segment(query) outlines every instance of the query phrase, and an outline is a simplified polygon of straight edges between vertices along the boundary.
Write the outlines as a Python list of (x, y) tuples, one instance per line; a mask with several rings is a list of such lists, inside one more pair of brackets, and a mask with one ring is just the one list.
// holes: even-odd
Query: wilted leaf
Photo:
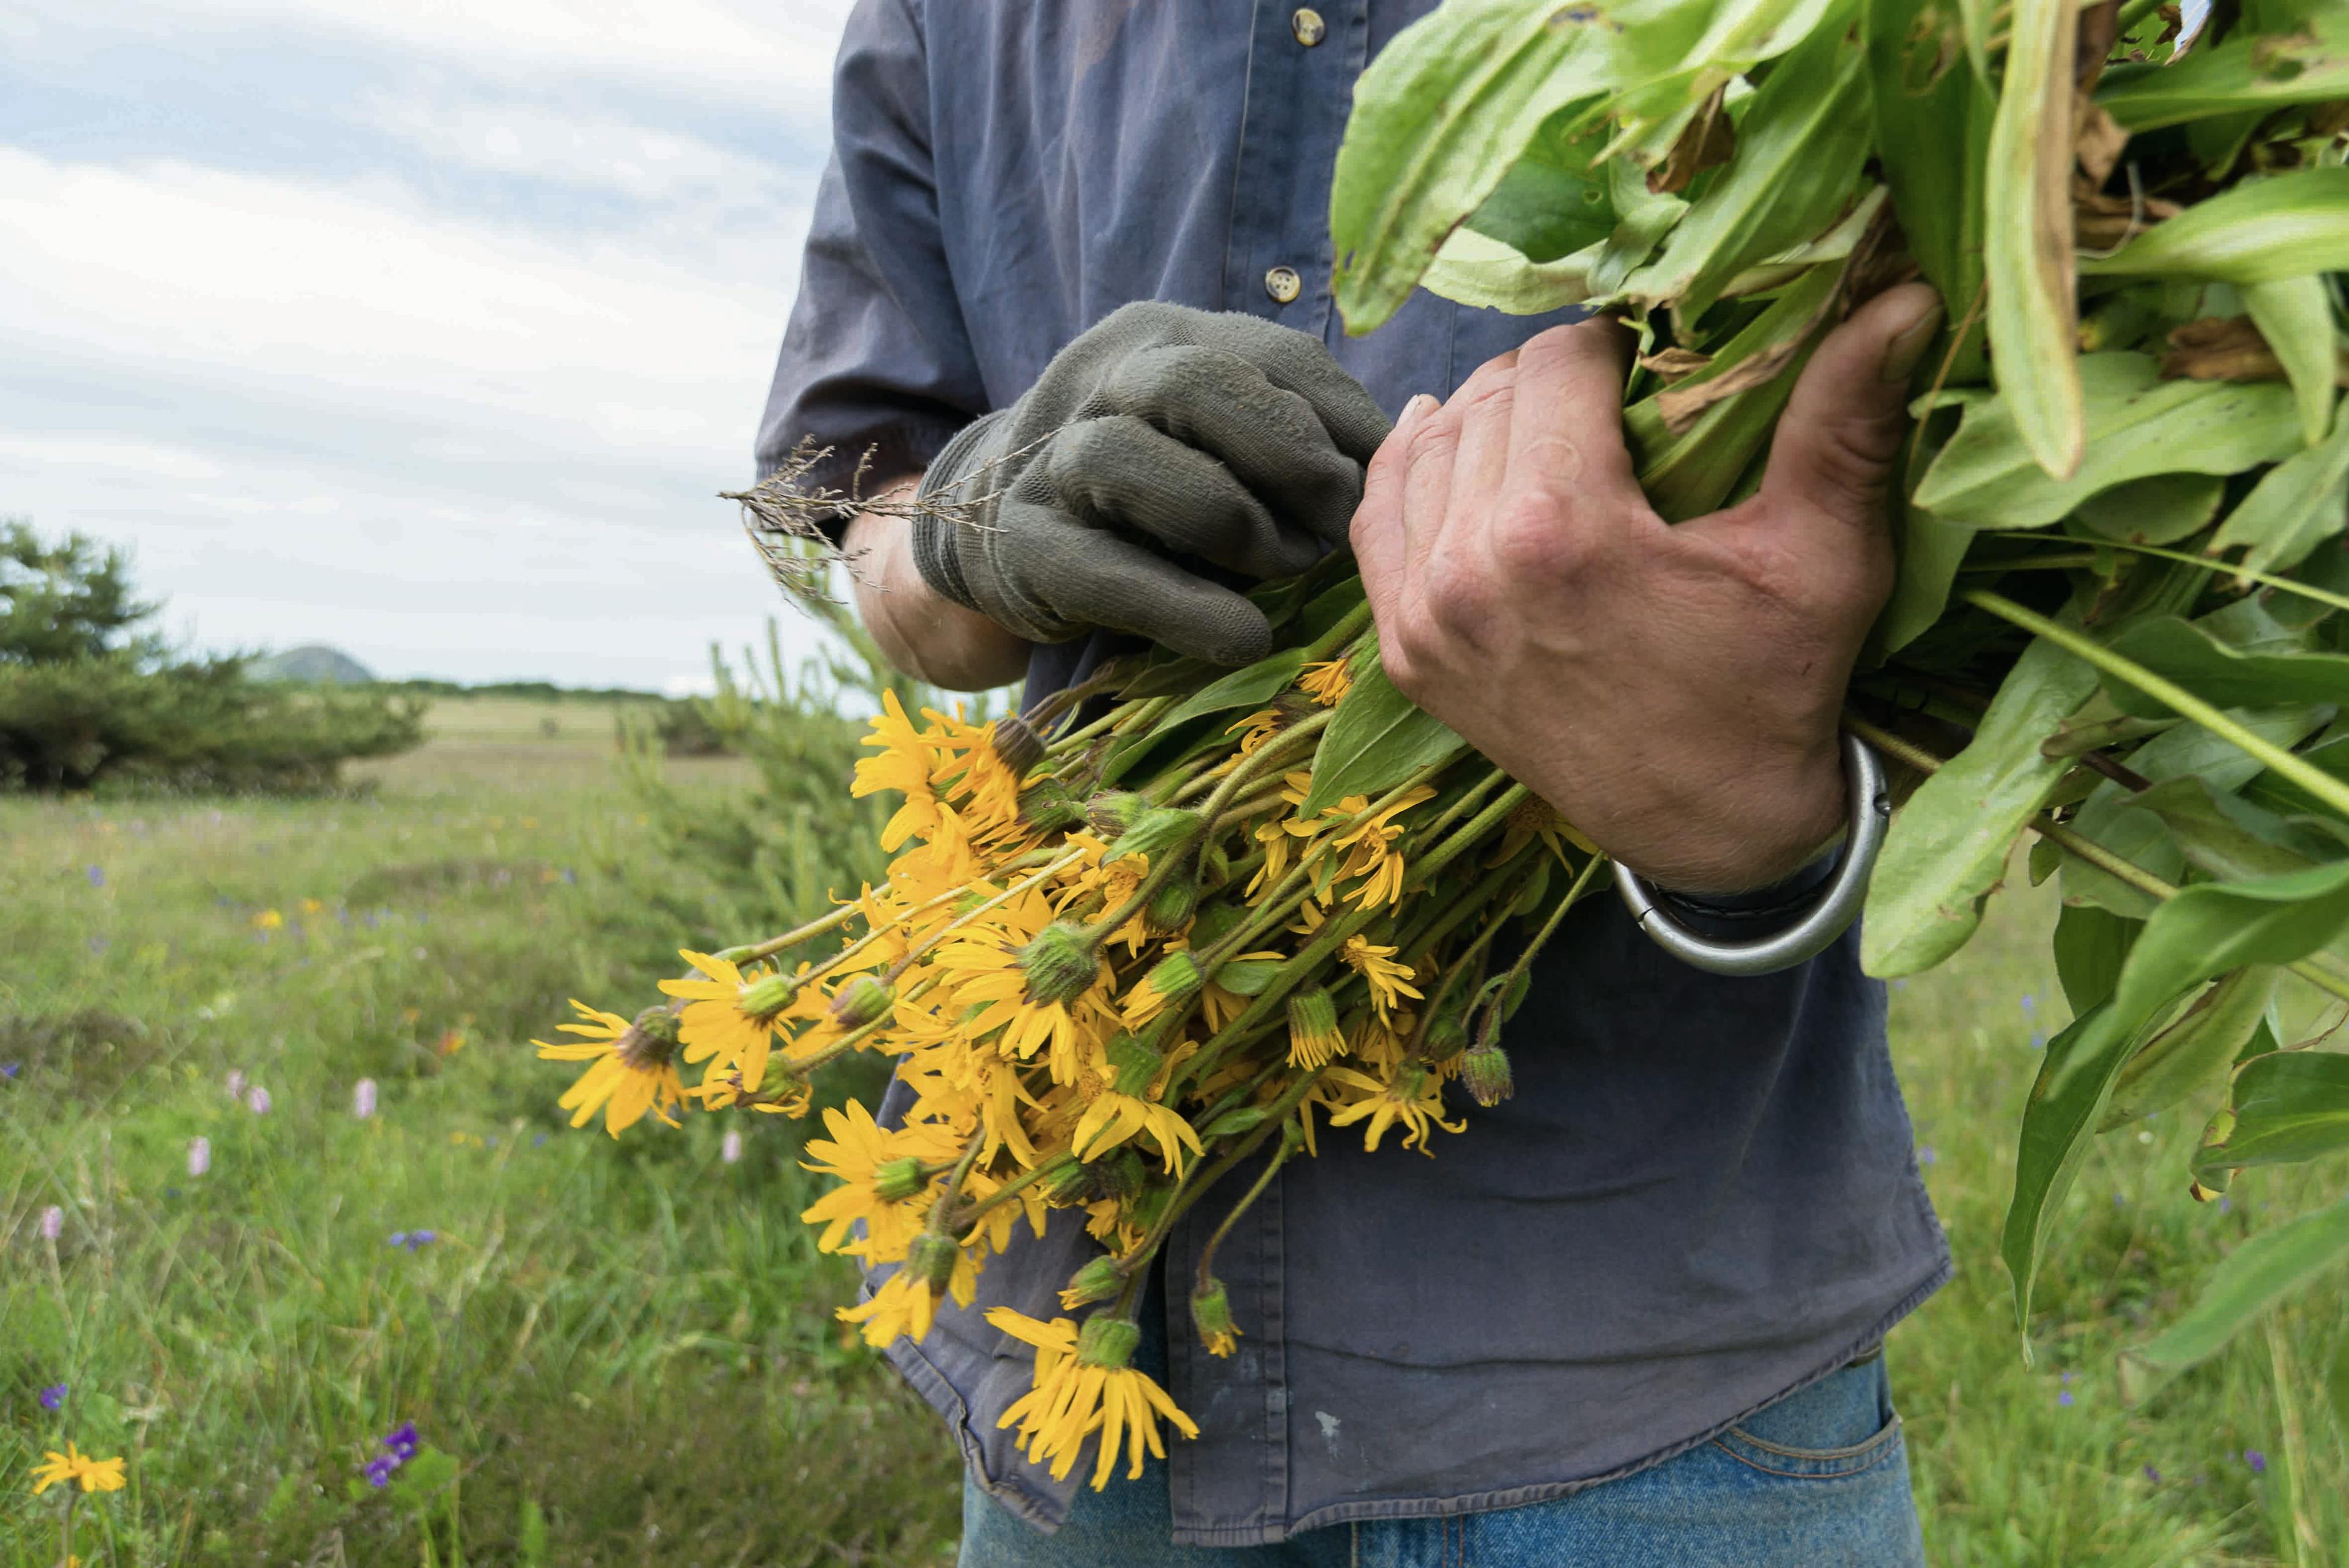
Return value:
[(1535, 263), (1502, 242), (1464, 226), (1450, 235), (1420, 281), (1431, 294), (1478, 309), (1494, 309), (1515, 315), (1539, 315), (1590, 298), (1589, 266), (1593, 253), (1585, 251), (1555, 262)]
[(2011, 847), (2069, 766), (2041, 755), (2041, 745), (2096, 688), (2094, 669), (2046, 642), (2034, 641), (2016, 662), (1967, 747), (1922, 783), (1896, 817), (1873, 873), (1862, 928), (1862, 967), (1872, 975), (1888, 978), (1930, 969), (1962, 946), (1979, 924), (1982, 901), (1998, 880)]
[(1837, 297), (1841, 268), (1820, 265), (1800, 278), (1748, 326), (1705, 360), (1702, 368), (1658, 394), (1656, 407), (1669, 434), (1686, 437), (1702, 411), (1727, 398), (1774, 379), (1787, 367), (1820, 325)]
[(2171, 330), (2167, 336), (2171, 349), (2159, 361), (2159, 375), (2166, 379), (2187, 378), (2203, 380), (2246, 381), (2284, 379), (2283, 366), (2257, 325), (2247, 317), (2200, 317)]
[(2140, 131), (2179, 123), (2349, 96), (2349, 18), (2334, 14), (2313, 15), (2292, 33), (2261, 35), (2240, 30), (2216, 47), (2198, 48), (2173, 64), (2117, 67), (2106, 74), (2098, 95), (2100, 104), (2122, 127)]

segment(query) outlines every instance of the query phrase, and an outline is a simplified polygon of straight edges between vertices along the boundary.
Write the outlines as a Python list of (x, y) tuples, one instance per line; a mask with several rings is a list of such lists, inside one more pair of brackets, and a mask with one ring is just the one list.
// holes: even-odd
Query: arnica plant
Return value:
[[(2341, 275), (2349, 264), (2349, 10), (2333, 0), (2221, 0), (2189, 40), (2173, 6), (2117, 0), (1456, 0), (1396, 38), (1363, 77), (1332, 189), (1337, 300), (1353, 331), (1370, 331), (1419, 286), (1475, 305), (1532, 313), (1578, 302), (1619, 315), (1640, 334), (1624, 417), (1650, 501), (1669, 521), (1710, 512), (1754, 490), (1774, 424), (1813, 345), (1862, 299), (1917, 275), (1940, 291), (1947, 321), (1917, 373), (1896, 504), (1899, 582), (1850, 692), (1846, 725), (1896, 766), (1904, 795), (1870, 888), (1863, 960), (1887, 977), (1936, 965), (1966, 944), (2023, 839), (2033, 879), (2061, 879), (2054, 957), (2077, 1020), (2054, 1040), (2023, 1116), (2003, 1251), (2023, 1320), (2052, 1217), (2097, 1134), (2217, 1088), (2221, 1104), (2180, 1183), (2212, 1197), (2236, 1170), (2349, 1147), (2349, 1057), (2288, 1038), (2279, 997), (2304, 986), (2349, 1000), (2349, 417), (2341, 413)], [(590, 1063), (564, 1103), (614, 1130), (688, 1107), (804, 1115), (812, 1076), (854, 1051), (893, 1056), (906, 1114), (888, 1128), (852, 1102), (807, 1151), (840, 1185), (806, 1213), (824, 1245), (885, 1272), (852, 1318), (875, 1346), (923, 1335), (1023, 1226), (1083, 1225), (1102, 1250), (1061, 1292), (1066, 1317), (989, 1316), (1035, 1357), (1034, 1390), (1010, 1411), (1030, 1458), (1065, 1476), (1092, 1446), (1094, 1485), (1191, 1422), (1130, 1360), (1146, 1268), (1176, 1219), (1204, 1199), (1245, 1208), (1286, 1161), (1340, 1134), (1424, 1155), (1511, 1089), (1504, 1030), (1533, 953), (1601, 882), (1602, 857), (1557, 816), (1403, 697), (1387, 678), (1351, 563), (1257, 589), (1279, 652), (1232, 673), (1159, 652), (1127, 660), (1017, 719), (885, 713), (853, 789), (896, 796), (888, 880), (802, 929), (709, 955), (634, 1019), (589, 1010), (554, 1056)], [(2211, 1353), (2265, 1305), (2349, 1253), (2349, 1202), (2268, 1230), (2229, 1257), (2192, 1307), (2127, 1359), (2135, 1388)], [(1199, 1337), (1216, 1355), (1247, 1334), (1215, 1276), (1212, 1240), (1189, 1286)]]

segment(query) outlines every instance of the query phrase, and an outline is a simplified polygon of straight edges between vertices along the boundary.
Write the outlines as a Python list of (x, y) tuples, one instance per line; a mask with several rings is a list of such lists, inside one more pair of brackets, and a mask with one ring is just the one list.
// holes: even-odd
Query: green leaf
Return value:
[(2013, 0), (2004, 73), (1987, 150), (1985, 263), (1988, 285), (1988, 336), (2001, 397), (2013, 411), (2023, 441), (2040, 468), (2057, 481), (2071, 479), (2079, 468), (2089, 438), (2075, 342), (2076, 309), (2073, 242), (2073, 63), (2077, 9), (2075, 0)]
[(2220, 1141), (2199, 1150), (2195, 1156), (2196, 1172), (2310, 1161), (2349, 1148), (2349, 1055), (2311, 1050), (2276, 1052), (2252, 1058), (2237, 1069), (2229, 1098), (2233, 1124)]
[(1216, 985), (1237, 995), (1252, 996), (1259, 995), (1280, 975), (1285, 961), (1263, 959), (1236, 959), (1220, 965), (1214, 977)]
[(1539, 315), (1583, 301), (1590, 296), (1590, 252), (1547, 263), (1535, 263), (1502, 242), (1463, 226), (1447, 239), (1420, 282), (1428, 292), (1472, 308), (1498, 310), (1510, 315)]
[(2299, 407), (2304, 443), (2313, 448), (2322, 444), (2333, 418), (2339, 356), (2329, 286), (2323, 277), (2313, 274), (2243, 285), (2240, 292), (2248, 314), (2285, 370)]
[[(2297, 702), (2349, 705), (2349, 655), (2311, 653), (2246, 652), (2228, 646), (2199, 625), (2176, 616), (2158, 616), (2132, 624), (2108, 644), (2112, 651), (2221, 707)], [(2122, 680), (2109, 683), (2106, 695), (2125, 712), (2145, 717), (2168, 717), (2168, 707)]]
[(2245, 546), (2240, 566), (2249, 571), (2278, 572), (2298, 564), (2314, 547), (2341, 531), (2349, 517), (2349, 403), (2334, 415), (2332, 433), (2321, 446), (2289, 455), (2264, 476), (2220, 527), (2209, 546), (2211, 554)]
[(1625, 280), (1621, 292), (1641, 303), (1674, 304), (1677, 319), (1692, 322), (1708, 308), (1731, 279), (1750, 265), (1815, 237), (1834, 222), (1851, 200), (1869, 143), (1865, 56), (1843, 25), (1841, 10), (1770, 71), (1738, 124), (1736, 156), (1672, 231), (1657, 259)]
[(1366, 333), (1385, 321), (1405, 301), (1449, 234), (1494, 193), (1507, 170), (1557, 110), (1600, 89), (1614, 36), (1595, 10), (1582, 15), (1550, 0), (1455, 0), (1405, 28), (1384, 47), (1354, 84), (1354, 106), (1332, 174), (1330, 224), (1336, 257), (1335, 297), (1350, 333)]
[(2113, 996), (2052, 1040), (2026, 1109), (2017, 1158), (2016, 1184), (2002, 1242), (2002, 1254), (2013, 1276), (2018, 1322), (2026, 1331), (2036, 1270), (2054, 1212), (2065, 1195), (2134, 1042), (2182, 992), (2218, 975), (2250, 965), (2286, 965), (2349, 934), (2349, 861), (2251, 882), (2201, 884), (2186, 888), (2156, 909), (2132, 948)]
[(2242, 284), (2281, 281), (2311, 273), (2349, 269), (2349, 166), (2302, 170), (2241, 183), (2154, 226), (2107, 258), (2082, 261), (2081, 275), (2192, 276)]
[(2144, 1398), (2169, 1377), (2215, 1355), (2265, 1310), (2349, 1258), (2349, 1200), (2251, 1237), (2232, 1252), (2211, 1274), (2194, 1305), (2168, 1328), (2146, 1344), (2121, 1353), (2121, 1393), (2132, 1403)]
[(2345, 849), (2337, 839), (2298, 830), (2282, 819), (2233, 795), (2215, 790), (2205, 778), (2191, 775), (2164, 780), (2131, 798), (2129, 808), (2158, 818), (2188, 863), (2220, 881), (2248, 881), (2298, 871), (2343, 856)]
[(2167, 546), (2198, 532), (2211, 521), (2223, 497), (2227, 481), (2218, 475), (2163, 474), (2125, 482), (2084, 500), (2072, 516), (2097, 536), (2123, 542)]
[(1868, 975), (1889, 978), (1929, 969), (1961, 947), (1979, 925), (1982, 902), (1998, 881), (2009, 850), (2070, 766), (2042, 755), (2041, 744), (2096, 690), (2096, 672), (2050, 644), (2035, 640), (2015, 663), (1969, 745), (1920, 785), (1895, 819), (1871, 878), (1862, 932), (1862, 966)]
[(2075, 1016), (2085, 1012), (2112, 995), (2129, 948), (2142, 928), (2143, 921), (2116, 914), (2096, 906), (2074, 903), (2061, 908), (2052, 943), (2060, 984)]
[[(1964, 23), (1938, 0), (1868, 0), (1863, 20), (1869, 66), (1875, 149), (1912, 256), (1943, 297), (1947, 320), (1954, 325), (1970, 311), (1983, 281), (1984, 185), (1990, 129), (1997, 101), (1964, 57)], [(1951, 369), (1958, 382), (1980, 378), (1979, 349)]]
[(1544, 123), (1486, 199), (1465, 221), (1465, 230), (1498, 242), (1535, 263), (1548, 263), (1606, 240), (1619, 221), (1605, 173), (1595, 169), (1606, 139), (1597, 128), (1578, 136), (1570, 134), (1577, 110), (1570, 107)]
[(1302, 667), (1306, 650), (1299, 646), (1279, 652), (1216, 680), (1199, 690), (1155, 723), (1162, 729), (1200, 717), (1237, 708), (1258, 708), (1295, 682)]
[(1899, 650), (1940, 621), (1961, 565), (1977, 533), (1970, 525), (1950, 522), (1904, 499), (1899, 500), (1896, 523), (1897, 574), (1894, 588), (1880, 615), (1875, 634), (1875, 645), (1885, 655)]
[(2282, 970), (2255, 965), (2220, 978), (2180, 1016), (2128, 1059), (2116, 1080), (2097, 1132), (2108, 1132), (2183, 1102), (2199, 1088), (2221, 1077), (2257, 1031), (2276, 992)]
[(1465, 743), (1440, 721), (1416, 707), (1394, 686), (1373, 658), (1361, 660), (1317, 748), (1312, 768), (1312, 785), (1295, 815), (1309, 821), (1350, 795), (1379, 796), (1422, 769), (1464, 749)]
[(2349, 18), (2329, 14), (2290, 34), (2256, 35), (2240, 30), (2215, 47), (2198, 47), (2184, 58), (2167, 65), (2116, 67), (2102, 79), (2097, 100), (2123, 129), (2135, 132), (2218, 116), (2271, 109), (2291, 104), (2349, 98)]
[(2088, 445), (2085, 458), (2069, 480), (2054, 480), (2037, 465), (2021, 422), (2028, 417), (2011, 394), (1966, 402), (1961, 425), (1919, 484), (1915, 500), (1946, 521), (1987, 528), (2034, 528), (2059, 521), (2100, 490), (2148, 475), (2182, 472), (2229, 475), (2302, 451), (2295, 405), (2291, 391), (2280, 384), (2161, 381), (2153, 357), (2130, 352), (2083, 356), (2076, 361), (2086, 409)]
[(2326, 1377), (2327, 1394), (2337, 1436), (2343, 1443), (2349, 1444), (2349, 1331), (2344, 1331), (2340, 1336)]

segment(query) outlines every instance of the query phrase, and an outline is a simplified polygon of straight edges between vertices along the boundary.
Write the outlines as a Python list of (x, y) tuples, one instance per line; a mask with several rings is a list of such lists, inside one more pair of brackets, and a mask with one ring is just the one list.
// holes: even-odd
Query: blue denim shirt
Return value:
[[(1560, 1495), (1678, 1454), (1869, 1346), (1948, 1276), (1948, 1252), (1914, 1168), (1911, 1134), (1885, 1047), (1883, 990), (1858, 972), (1856, 934), (1804, 967), (1757, 980), (1705, 975), (1665, 956), (1611, 901), (1591, 901), (1565, 923), (1508, 1034), (1517, 1092), (1437, 1144), (1432, 1159), (1324, 1133), (1319, 1160), (1292, 1161), (1217, 1253), (1242, 1340), (1229, 1361), (1202, 1352), (1171, 1290), (1169, 1390), (1202, 1429), (1174, 1448), (1168, 1472), (1175, 1540), (1199, 1545), (1254, 1545), (1337, 1522), (1490, 1510)], [(869, 449), (879, 477), (922, 468), (965, 422), (1019, 397), (1060, 347), (1120, 304), (1143, 297), (1253, 313), (1318, 335), (1392, 415), (1417, 390), (1446, 396), (1479, 364), (1559, 320), (1472, 311), (1422, 294), (1374, 335), (1346, 338), (1331, 304), (1328, 186), (1357, 75), (1427, 0), (1315, 0), (1327, 31), (1309, 46), (1286, 0), (864, 0), (850, 20), (837, 70), (835, 139), (757, 450), (763, 473), (808, 434), (837, 449), (822, 480), (835, 482)], [(1020, 1459), (996, 1418), (1028, 1386), (1027, 1357), (981, 1316), (999, 1302), (1049, 1318), (1058, 1289), (1094, 1246), (1066, 1222), (990, 1265), (973, 1309), (952, 1312), (892, 1359), (954, 1426), (974, 1473), (1007, 1507), (1049, 1530), (1080, 1479), (1058, 1484)], [(1037, 650), (1028, 698), (1065, 683), (1101, 651), (1084, 643)], [(1224, 1205), (1211, 1200), (1170, 1239), (1165, 1267), (1182, 1281)], [(1714, 916), (1723, 932), (1785, 918), (1768, 900)], [(1304, 288), (1284, 304), (1267, 287), (1271, 268), (1293, 268)]]

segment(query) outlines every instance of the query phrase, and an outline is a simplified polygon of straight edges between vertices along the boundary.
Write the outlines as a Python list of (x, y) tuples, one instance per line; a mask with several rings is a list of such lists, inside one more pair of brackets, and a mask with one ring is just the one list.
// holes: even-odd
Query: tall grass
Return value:
[[(609, 727), (589, 709), (512, 702), (442, 704), (425, 751), (374, 766), (371, 797), (313, 801), (0, 802), (0, 1565), (55, 1563), (61, 1494), (30, 1498), (28, 1473), (47, 1448), (129, 1456), (129, 1488), (78, 1506), (77, 1550), (85, 1563), (919, 1563), (951, 1560), (957, 1478), (944, 1432), (829, 1315), (847, 1282), (795, 1221), (810, 1196), (791, 1127), (761, 1119), (730, 1164), (715, 1118), (620, 1144), (564, 1128), (552, 1103), (564, 1073), (531, 1057), (571, 995), (618, 1008), (645, 995), (681, 939), (716, 937), (730, 902), (655, 861), (653, 824), (616, 776)], [(2187, 1200), (2181, 1170), (2199, 1114), (2176, 1112), (2142, 1129), (2172, 1157), (2149, 1179), (2136, 1161), (2092, 1161), (2067, 1213), (2026, 1368), (1994, 1252), (2015, 1117), (2062, 1004), (2034, 959), (2048, 904), (2022, 893), (1962, 963), (1895, 995), (1895, 1039), (1933, 1191), (1960, 1256), (1960, 1279), (1894, 1336), (1891, 1359), (1934, 1561), (1955, 1565), (2349, 1563), (2349, 1467), (2315, 1390), (2343, 1315), (2337, 1281), (2138, 1412), (2117, 1405), (2113, 1350), (2179, 1310), (2188, 1284), (2240, 1236), (2304, 1207), (2323, 1173), (2242, 1177), (2224, 1214)], [(361, 1471), (404, 1421), (429, 1448), (380, 1491)], [(673, 765), (680, 801), (748, 785), (742, 763)], [(378, 1085), (376, 1115), (353, 1114), (359, 1079)], [(194, 1139), (209, 1140), (210, 1170), (188, 1173)]]

